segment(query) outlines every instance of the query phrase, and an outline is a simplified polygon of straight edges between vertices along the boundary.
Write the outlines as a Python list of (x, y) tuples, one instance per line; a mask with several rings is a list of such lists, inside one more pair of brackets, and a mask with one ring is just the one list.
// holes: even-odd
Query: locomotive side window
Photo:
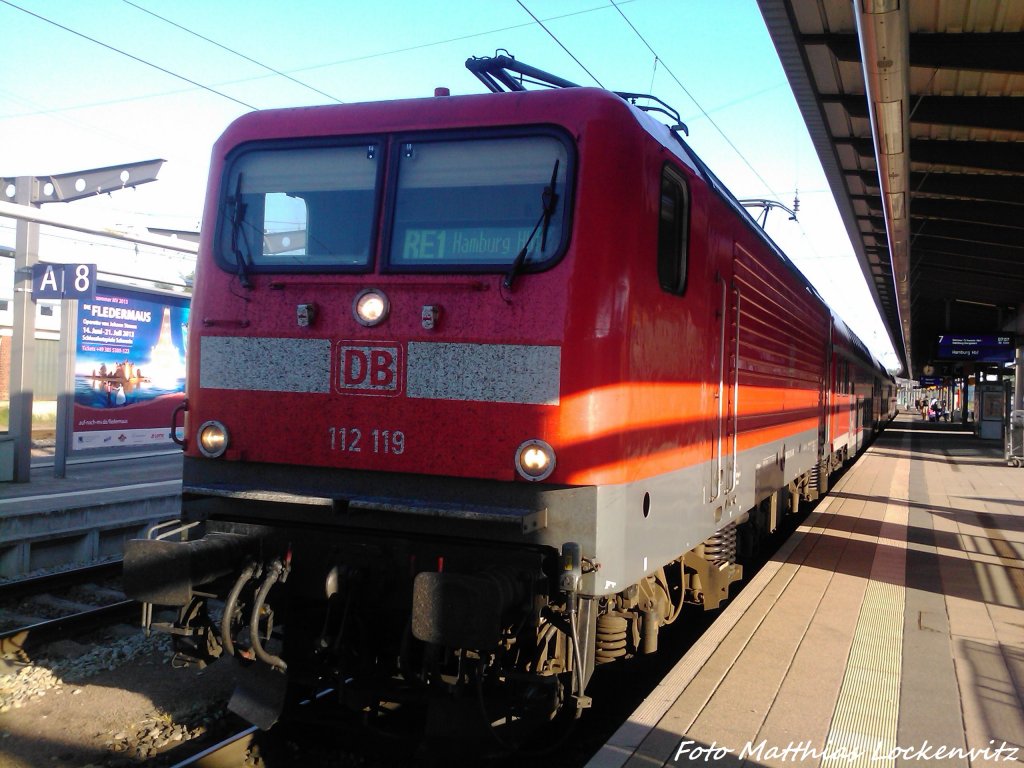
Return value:
[(395, 146), (398, 168), (388, 263), (391, 268), (399, 271), (504, 270), (517, 263), (517, 269), (550, 262), (560, 253), (567, 238), (566, 216), (569, 209), (568, 170), (568, 151), (565, 144), (554, 136), (522, 136), (487, 139), (400, 141)]
[(314, 147), (256, 150), (241, 153), (228, 168), (221, 212), (219, 260), (230, 271), (297, 271), (308, 268), (360, 271), (369, 267), (372, 250), (380, 152), (374, 144), (343, 147)]
[(659, 284), (664, 291), (677, 295), (682, 295), (686, 286), (687, 264), (688, 216), (688, 197), (685, 181), (667, 165), (662, 174), (658, 239), (658, 272)]

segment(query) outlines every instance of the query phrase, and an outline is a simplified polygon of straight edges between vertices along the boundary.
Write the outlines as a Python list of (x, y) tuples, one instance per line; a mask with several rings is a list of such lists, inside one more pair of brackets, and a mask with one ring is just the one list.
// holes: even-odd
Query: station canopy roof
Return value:
[(1020, 331), (1024, 293), (1024, 0), (757, 0), (809, 130), (874, 299), (908, 376), (951, 375), (964, 370), (961, 364), (942, 357), (938, 338), (950, 334), (994, 335)]

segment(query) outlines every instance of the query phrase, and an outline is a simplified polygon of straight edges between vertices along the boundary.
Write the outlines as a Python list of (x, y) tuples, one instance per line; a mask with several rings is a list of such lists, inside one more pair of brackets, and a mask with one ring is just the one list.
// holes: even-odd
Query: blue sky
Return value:
[[(768, 231), (884, 363), (895, 361), (755, 0), (497, 0), (377, 0), (373, 2), (237, 0), (0, 0), (0, 26), (4, 31), (6, 65), (0, 78), (0, 177), (53, 174), (159, 157), (167, 160), (156, 183), (66, 206), (98, 219), (184, 229), (198, 228), (211, 146), (230, 120), (253, 109), (429, 96), (438, 85), (456, 94), (481, 92), (484, 88), (463, 66), (465, 59), (505, 49), (522, 61), (583, 84), (655, 94), (678, 109), (690, 130), (689, 143), (738, 197), (773, 198), (791, 207), (798, 188), (801, 214), (796, 224), (778, 210), (768, 216)], [(13, 221), (0, 218), (0, 245), (13, 244)]]

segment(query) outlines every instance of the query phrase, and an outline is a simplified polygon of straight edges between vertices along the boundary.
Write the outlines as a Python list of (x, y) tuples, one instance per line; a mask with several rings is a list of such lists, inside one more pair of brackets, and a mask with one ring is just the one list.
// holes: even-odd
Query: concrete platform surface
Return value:
[(846, 767), (1010, 765), (1024, 760), (1024, 470), (1007, 467), (1000, 443), (979, 440), (960, 424), (930, 424), (903, 413), (835, 485), (808, 520), (728, 607), (653, 693), (588, 764), (593, 768), (689, 764)]
[(182, 462), (182, 452), (175, 450), (142, 454), (86, 457), (70, 460), (65, 467), (64, 477), (55, 478), (52, 461), (41, 458), (33, 461), (30, 483), (0, 482), (0, 578), (19, 578), (41, 572), (121, 556), (125, 541), (140, 536), (153, 524), (177, 517), (180, 509)]
[(83, 499), (94, 498), (98, 501), (109, 500), (124, 500), (140, 494), (151, 495), (164, 495), (172, 492), (181, 494), (182, 452), (178, 449), (133, 454), (102, 455), (68, 460), (64, 478), (54, 478), (52, 459), (41, 458), (33, 460), (30, 483), (0, 482), (0, 516), (28, 509), (39, 511), (46, 507), (56, 509), (65, 506), (70, 502), (80, 503)]

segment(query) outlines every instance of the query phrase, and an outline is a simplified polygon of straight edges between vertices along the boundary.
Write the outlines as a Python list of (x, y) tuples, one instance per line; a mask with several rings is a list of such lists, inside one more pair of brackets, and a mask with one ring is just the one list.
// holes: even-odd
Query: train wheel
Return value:
[(477, 704), (481, 722), (491, 741), (498, 751), (505, 754), (541, 754), (557, 747), (570, 734), (578, 714), (576, 704), (571, 694), (573, 682), (571, 673), (547, 676), (525, 675), (520, 679), (505, 679), (492, 686), (478, 679), (476, 683)]

